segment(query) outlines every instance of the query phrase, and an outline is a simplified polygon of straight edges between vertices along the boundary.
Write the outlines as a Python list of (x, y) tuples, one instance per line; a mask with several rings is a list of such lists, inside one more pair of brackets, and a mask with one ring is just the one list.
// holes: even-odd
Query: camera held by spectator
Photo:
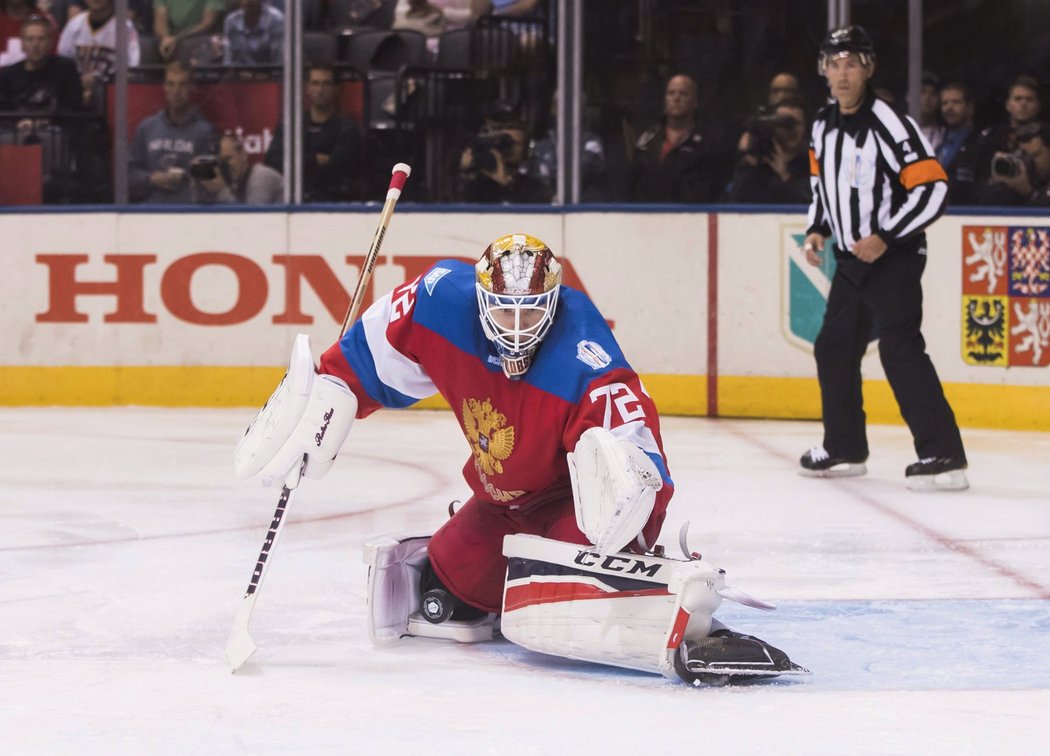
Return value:
[(1006, 178), (1015, 178), (1032, 175), (1031, 160), (1025, 152), (1019, 150), (1010, 153), (996, 152), (993, 156), (991, 167), (991, 175)]
[(472, 156), (467, 170), (493, 172), (497, 171), (500, 159), (505, 163), (514, 161), (514, 153), (517, 143), (514, 137), (501, 128), (491, 128), (480, 131), (468, 144)]
[[(211, 181), (218, 177), (220, 173), (228, 173), (228, 168), (219, 159), (216, 155), (207, 154), (205, 155), (198, 155), (191, 160), (188, 170), (190, 176), (197, 181)], [(229, 184), (229, 176), (223, 175), (224, 180)]]
[(796, 127), (798, 121), (793, 115), (775, 112), (769, 113), (763, 109), (750, 118), (745, 125), (748, 136), (746, 150), (746, 154), (751, 155), (758, 161), (773, 157), (775, 151), (778, 131), (783, 132)]

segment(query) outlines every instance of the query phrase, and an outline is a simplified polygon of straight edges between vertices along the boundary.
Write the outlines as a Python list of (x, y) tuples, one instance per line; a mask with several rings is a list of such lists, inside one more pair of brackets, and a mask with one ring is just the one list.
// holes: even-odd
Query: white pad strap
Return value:
[(358, 406), (357, 398), (342, 379), (334, 376), (316, 373), (308, 336), (299, 333), (295, 340), (288, 370), (283, 380), (249, 426), (235, 451), (235, 469), (239, 477), (262, 476), (265, 484), (275, 481), (293, 488), (298, 484), (302, 459), (306, 457), (305, 476), (318, 479), (327, 473), (352, 426)]
[(527, 535), (509, 535), (504, 538), (503, 552), (508, 558), (508, 570), (504, 593), (501, 632), (509, 640), (528, 649), (564, 657), (659, 673), (675, 679), (673, 655), (683, 640), (703, 638), (711, 632), (712, 614), (721, 603), (720, 589), (724, 586), (724, 572), (700, 560), (685, 561), (625, 553), (602, 555), (588, 547)]
[(656, 494), (663, 486), (659, 471), (646, 453), (630, 441), (618, 438), (607, 429), (592, 426), (582, 434), (573, 452), (567, 455), (578, 526), (600, 554), (607, 554), (621, 550), (635, 539), (648, 521), (655, 504)]

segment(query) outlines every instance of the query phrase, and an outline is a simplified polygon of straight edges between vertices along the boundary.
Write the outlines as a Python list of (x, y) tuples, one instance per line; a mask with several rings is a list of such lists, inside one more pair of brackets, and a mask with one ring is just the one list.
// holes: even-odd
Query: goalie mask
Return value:
[(831, 30), (825, 37), (820, 47), (820, 53), (818, 61), (818, 73), (825, 77), (828, 64), (833, 60), (855, 54), (859, 57), (861, 64), (866, 67), (874, 63), (875, 59), (874, 45), (870, 37), (862, 27), (854, 25)]
[(475, 267), (480, 320), (486, 337), (494, 344), (506, 376), (516, 381), (529, 369), (533, 355), (553, 324), (562, 276), (562, 267), (545, 243), (537, 238), (520, 233), (501, 237), (490, 244)]

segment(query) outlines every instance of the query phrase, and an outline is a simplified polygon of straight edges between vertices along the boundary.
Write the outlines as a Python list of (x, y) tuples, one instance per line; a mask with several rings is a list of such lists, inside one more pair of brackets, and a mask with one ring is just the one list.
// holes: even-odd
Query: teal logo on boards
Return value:
[(800, 348), (811, 351), (822, 324), (829, 290), (836, 265), (830, 237), (826, 242), (822, 254), (823, 262), (818, 266), (809, 265), (801, 248), (806, 235), (785, 229), (782, 232), (783, 285), (782, 325), (785, 336), (790, 343)]

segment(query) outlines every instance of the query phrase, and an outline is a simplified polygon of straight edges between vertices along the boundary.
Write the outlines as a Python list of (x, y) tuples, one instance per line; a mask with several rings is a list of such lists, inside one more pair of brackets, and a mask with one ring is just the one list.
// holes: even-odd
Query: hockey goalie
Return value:
[(377, 300), (339, 342), (327, 349), (316, 372), (306, 337), (299, 337), (287, 376), (243, 437), (236, 454), (238, 473), (297, 481), (305, 457), (305, 476), (318, 478), (327, 471), (353, 423), (381, 408), (401, 408), (438, 393), (449, 402), (472, 452), (462, 471), (472, 495), (434, 534), (374, 538), (367, 546), (369, 631), (377, 645), (414, 635), (470, 642), (492, 639), (498, 634), (533, 651), (656, 673), (698, 684), (806, 673), (782, 652), (761, 640), (728, 629), (712, 617), (723, 597), (740, 598), (744, 595), (726, 588), (722, 571), (697, 558), (669, 559), (655, 545), (674, 489), (663, 451), (657, 409), (619, 348), (605, 320), (585, 294), (563, 284), (561, 264), (543, 241), (523, 233), (493, 240), (475, 266), (450, 258)]

